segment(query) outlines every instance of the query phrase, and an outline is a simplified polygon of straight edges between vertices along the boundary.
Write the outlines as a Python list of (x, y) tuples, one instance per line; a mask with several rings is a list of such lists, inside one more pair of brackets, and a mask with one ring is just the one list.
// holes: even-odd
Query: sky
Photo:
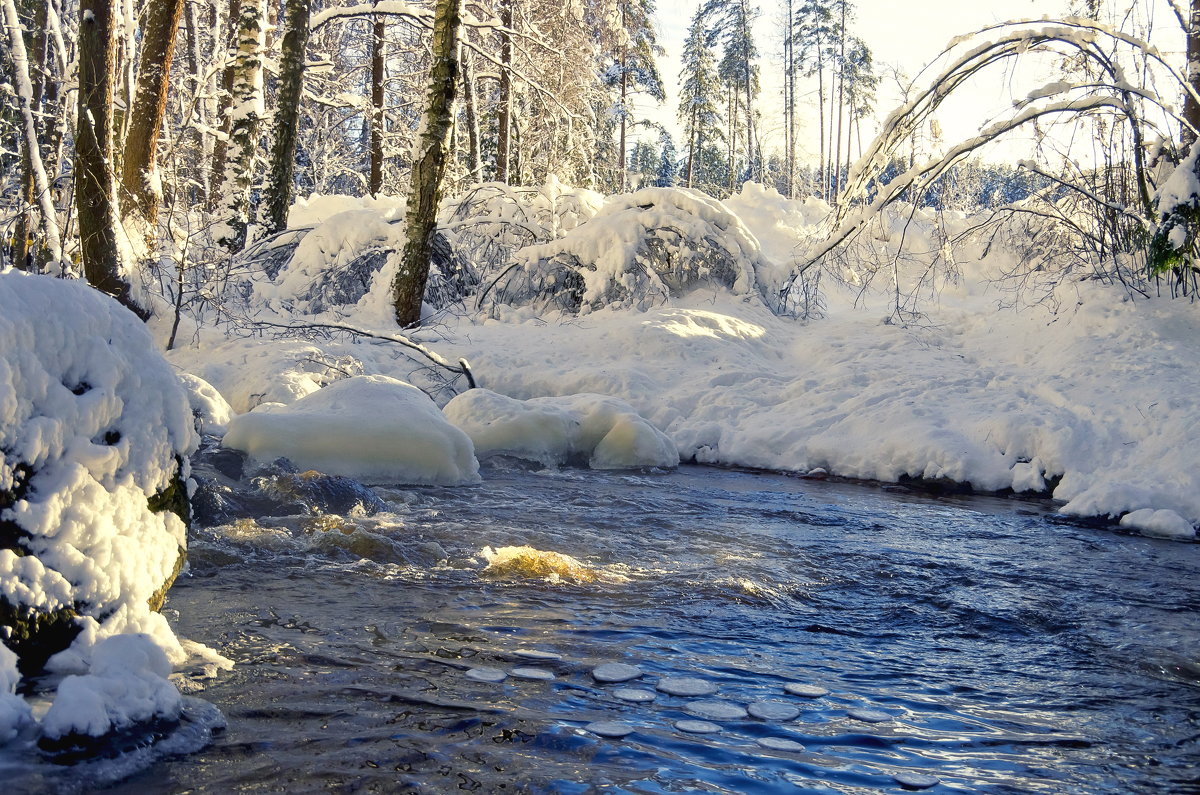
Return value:
[[(889, 76), (897, 70), (912, 79), (957, 36), (1001, 21), (1064, 15), (1071, 0), (856, 0), (857, 17), (850, 29), (872, 49), (877, 72), (883, 73), (875, 109), (880, 119), (901, 103), (896, 80)], [(1023, 97), (1035, 83), (1026, 75), (997, 73), (968, 87), (960, 97), (948, 99), (937, 117), (946, 141), (953, 142), (973, 135), (992, 115), (1011, 107), (1014, 92)], [(756, 42), (760, 53), (762, 137), (766, 150), (784, 148), (780, 70), (782, 47), (781, 0), (757, 0), (761, 13), (756, 26)], [(660, 42), (667, 52), (659, 63), (669, 98), (659, 107), (643, 104), (645, 116), (667, 126), (678, 143), (683, 138), (675, 119), (681, 51), (686, 31), (700, 0), (658, 0), (657, 8)], [(1182, 61), (1183, 39), (1165, 0), (1124, 0), (1106, 5), (1151, 5), (1155, 26), (1152, 42), (1166, 53), (1179, 53)], [(798, 100), (803, 114), (798, 140), (802, 159), (817, 160), (816, 81), (804, 81)], [(1018, 139), (985, 152), (985, 159), (1013, 160), (1026, 155), (1029, 145)], [(877, 125), (864, 125), (864, 146), (877, 129)], [(804, 105), (814, 109), (804, 114)]]

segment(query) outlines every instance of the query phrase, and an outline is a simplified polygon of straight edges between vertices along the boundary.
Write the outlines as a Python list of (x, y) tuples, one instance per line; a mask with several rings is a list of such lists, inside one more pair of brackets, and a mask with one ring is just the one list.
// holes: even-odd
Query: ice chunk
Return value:
[(906, 772), (901, 772), (893, 775), (893, 780), (906, 789), (918, 790), (930, 788), (940, 783), (940, 779), (934, 776), (916, 773)]
[(720, 726), (711, 722), (700, 720), (681, 720), (674, 723), (674, 726), (681, 731), (689, 733), (715, 733), (720, 731)]
[(703, 700), (686, 703), (685, 709), (698, 717), (715, 720), (739, 720), (747, 717), (747, 710), (741, 706), (728, 701), (712, 700)]
[(789, 721), (799, 716), (801, 710), (790, 703), (775, 701), (752, 702), (747, 708), (750, 715), (763, 720), (780, 721)]
[(621, 688), (613, 691), (612, 694), (615, 698), (632, 703), (648, 703), (654, 701), (657, 697), (655, 693), (649, 690), (636, 688)]
[(472, 389), (454, 398), (445, 407), (445, 416), (470, 437), (480, 459), (496, 455), (507, 455), (535, 461), (546, 466), (557, 466), (578, 461), (585, 462), (594, 469), (617, 469), (651, 467), (676, 467), (680, 460), (674, 442), (626, 403), (615, 398), (590, 393), (519, 400), (483, 389)]
[(492, 667), (476, 667), (465, 672), (464, 676), (475, 681), (488, 682), (500, 682), (507, 678), (507, 674), (503, 670)]
[(634, 729), (631, 725), (617, 721), (600, 721), (587, 724), (584, 728), (588, 731), (602, 737), (611, 738), (621, 738), (633, 733)]
[(515, 678), (534, 680), (549, 681), (555, 679), (555, 675), (551, 672), (543, 669), (531, 667), (516, 667), (511, 670), (510, 675)]
[(524, 649), (513, 650), (513, 654), (518, 657), (531, 660), (554, 661), (563, 660), (562, 655), (552, 652), (548, 652), (540, 650)]
[(808, 684), (792, 682), (784, 685), (784, 689), (786, 693), (800, 697), (807, 698), (819, 698), (828, 695), (829, 691), (825, 688)]
[(1184, 539), (1190, 539), (1195, 538), (1196, 533), (1191, 523), (1174, 511), (1166, 509), (1158, 510), (1148, 508), (1134, 511), (1123, 516), (1120, 521), (1120, 526), (1141, 531), (1145, 535), (1165, 538)]
[(865, 722), (874, 723), (880, 723), (888, 721), (892, 719), (892, 715), (884, 711), (866, 708), (852, 708), (846, 713), (852, 718)]
[(806, 750), (804, 746), (800, 743), (789, 739), (773, 737), (762, 737), (756, 741), (761, 745), (772, 750), (802, 752)]
[(616, 683), (628, 681), (639, 678), (643, 675), (643, 671), (637, 666), (620, 663), (605, 663), (593, 669), (592, 675), (595, 680), (602, 683)]
[(717, 692), (718, 688), (715, 684), (705, 680), (693, 677), (668, 677), (659, 681), (655, 688), (670, 695), (695, 697), (711, 695)]
[(257, 410), (234, 418), (223, 440), (224, 446), (244, 451), (260, 462), (283, 457), (290, 459), (297, 467), (374, 482), (455, 485), (479, 482), (478, 466), (470, 439), (447, 421), (432, 400), (413, 385), (385, 376), (358, 376), (340, 380), (287, 406), (265, 411)]

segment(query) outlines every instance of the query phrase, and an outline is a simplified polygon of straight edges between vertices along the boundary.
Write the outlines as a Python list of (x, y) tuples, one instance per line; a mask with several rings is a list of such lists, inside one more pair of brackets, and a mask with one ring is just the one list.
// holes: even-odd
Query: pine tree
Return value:
[(677, 117), (683, 124), (687, 150), (684, 180), (685, 187), (694, 187), (699, 169), (699, 158), (706, 145), (724, 142), (723, 122), (717, 104), (722, 92), (715, 58), (706, 28), (704, 13), (701, 9), (694, 16), (683, 48), (680, 95)]
[(840, 26), (840, 8), (846, 0), (804, 0), (795, 12), (792, 49), (795, 67), (805, 77), (816, 77), (818, 86), (819, 151), (818, 166), (818, 195), (825, 199), (829, 194), (829, 168), (826, 150), (826, 131), (825, 112), (826, 108), (825, 77), (826, 69), (837, 63), (838, 48), (837, 44), (843, 32)]
[(660, 147), (658, 163), (653, 185), (657, 187), (670, 187), (675, 185), (678, 169), (678, 153), (673, 140), (669, 133), (664, 130), (660, 134)]
[[(709, 21), (711, 35), (723, 42), (723, 54), (718, 69), (718, 74), (730, 90), (728, 98), (730, 111), (727, 120), (734, 133), (744, 130), (745, 138), (746, 178), (762, 179), (762, 158), (756, 130), (754, 104), (759, 90), (757, 66), (754, 62), (758, 54), (753, 37), (752, 27), (758, 11), (750, 6), (749, 0), (708, 0), (700, 9)], [(729, 143), (733, 145), (735, 135), (731, 135)], [(744, 128), (739, 120), (744, 117)]]
[(617, 171), (621, 190), (626, 189), (626, 137), (631, 117), (630, 96), (636, 93), (645, 93), (660, 102), (665, 99), (665, 90), (657, 67), (656, 56), (661, 56), (665, 51), (658, 45), (652, 19), (654, 0), (619, 0), (620, 27), (614, 65), (606, 73), (606, 81), (619, 92), (616, 108), (619, 130)]

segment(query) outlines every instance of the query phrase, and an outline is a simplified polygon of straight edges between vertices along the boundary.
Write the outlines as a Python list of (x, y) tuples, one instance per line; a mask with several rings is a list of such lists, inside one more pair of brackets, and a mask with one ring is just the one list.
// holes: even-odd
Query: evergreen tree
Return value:
[(723, 44), (723, 55), (717, 72), (729, 89), (729, 117), (727, 121), (733, 127), (738, 127), (740, 118), (744, 118), (745, 150), (748, 177), (760, 179), (762, 175), (762, 159), (756, 132), (754, 102), (759, 90), (758, 69), (754, 62), (758, 54), (751, 30), (759, 10), (750, 6), (749, 0), (708, 0), (701, 8), (701, 12), (709, 20), (711, 40), (720, 40)]
[(680, 98), (677, 117), (683, 123), (687, 149), (683, 180), (686, 187), (693, 187), (698, 166), (698, 159), (706, 144), (720, 143), (724, 141), (723, 122), (717, 105), (722, 91), (715, 58), (706, 28), (703, 9), (694, 15), (683, 49)]
[(669, 133), (663, 130), (660, 135), (660, 150), (656, 173), (653, 184), (657, 187), (669, 187), (675, 185), (678, 168), (678, 153), (673, 140)]

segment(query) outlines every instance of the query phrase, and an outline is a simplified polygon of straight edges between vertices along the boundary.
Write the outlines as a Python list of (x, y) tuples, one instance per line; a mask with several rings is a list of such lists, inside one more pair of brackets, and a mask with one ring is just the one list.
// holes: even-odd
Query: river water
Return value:
[[(199, 752), (160, 759), (107, 791), (119, 793), (268, 791), (581, 793), (586, 792), (859, 793), (932, 785), (931, 792), (1200, 792), (1200, 546), (1063, 523), (1045, 504), (977, 497), (928, 497), (896, 490), (686, 466), (675, 473), (645, 474), (489, 469), (478, 487), (380, 489), (392, 510), (367, 519), (263, 519), (200, 531), (192, 545), (192, 573), (178, 582), (167, 603), (178, 634), (207, 644), (235, 661), (235, 669), (196, 683), (196, 695), (222, 710), (229, 727)], [(767, 700), (800, 708), (794, 719), (716, 718), (696, 698), (656, 692), (655, 684), (672, 677), (698, 677), (718, 690), (699, 700), (736, 708)], [(483, 548), (521, 547), (572, 556), (584, 566), (547, 577), (536, 565), (554, 566), (554, 557), (529, 553), (535, 567), (510, 565)], [(643, 678), (622, 684), (599, 683), (590, 672), (610, 661), (640, 666)], [(86, 765), (37, 776), (44, 788), (88, 789)], [(475, 680), (469, 670), (531, 668), (552, 679)], [(619, 721), (633, 731), (623, 738), (603, 738), (584, 728), (593, 721)], [(623, 687), (655, 692), (654, 701), (632, 704), (613, 695)], [(702, 735), (681, 730), (676, 723), (705, 717), (720, 730)], [(817, 699), (787, 694), (787, 683), (805, 683), (830, 691)]]

